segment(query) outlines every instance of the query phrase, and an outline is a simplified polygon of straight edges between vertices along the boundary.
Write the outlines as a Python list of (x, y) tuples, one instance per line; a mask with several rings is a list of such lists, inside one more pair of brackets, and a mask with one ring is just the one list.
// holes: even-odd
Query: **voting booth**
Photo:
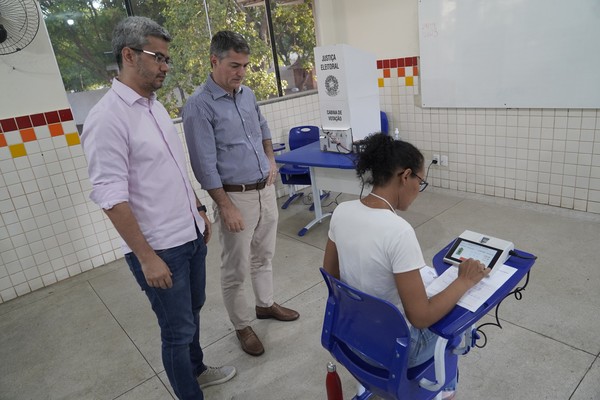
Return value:
[(315, 68), (317, 76), (321, 123), (321, 134), (320, 143), (322, 151), (348, 153), (352, 151), (352, 143), (362, 139), (368, 135), (381, 130), (379, 96), (379, 90), (377, 84), (377, 72), (375, 55), (344, 44), (337, 45), (317, 47), (314, 49), (315, 59)]

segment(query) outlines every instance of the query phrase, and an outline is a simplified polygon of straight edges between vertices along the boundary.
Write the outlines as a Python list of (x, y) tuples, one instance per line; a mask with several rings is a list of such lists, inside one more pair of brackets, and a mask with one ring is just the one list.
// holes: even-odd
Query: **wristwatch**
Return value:
[(202, 206), (198, 206), (197, 209), (199, 212), (202, 211), (206, 213), (207, 211), (207, 209), (205, 205), (200, 205)]

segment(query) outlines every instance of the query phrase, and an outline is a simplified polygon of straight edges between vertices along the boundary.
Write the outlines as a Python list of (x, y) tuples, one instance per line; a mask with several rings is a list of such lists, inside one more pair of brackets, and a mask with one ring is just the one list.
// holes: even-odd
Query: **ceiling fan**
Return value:
[(37, 6), (34, 0), (0, 0), (0, 55), (5, 55), (14, 53), (22, 50), (33, 41), (38, 31), (40, 22), (40, 18)]

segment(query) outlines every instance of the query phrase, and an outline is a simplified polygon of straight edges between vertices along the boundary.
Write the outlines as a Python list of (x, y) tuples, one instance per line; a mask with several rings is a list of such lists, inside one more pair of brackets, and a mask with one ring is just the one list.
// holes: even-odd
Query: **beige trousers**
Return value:
[(235, 330), (244, 329), (254, 317), (254, 309), (250, 310), (246, 297), (244, 286), (245, 278), (249, 272), (257, 306), (264, 307), (270, 307), (273, 303), (273, 288), (272, 259), (274, 255), (276, 240), (278, 217), (278, 207), (276, 199), (275, 186), (271, 185), (259, 191), (255, 190), (244, 192), (228, 192), (229, 197), (233, 203), (240, 211), (244, 220), (245, 228), (242, 232), (235, 233), (229, 232), (224, 225), (215, 202), (215, 221), (219, 228), (219, 237), (222, 248), (221, 259), (221, 284), (224, 303)]

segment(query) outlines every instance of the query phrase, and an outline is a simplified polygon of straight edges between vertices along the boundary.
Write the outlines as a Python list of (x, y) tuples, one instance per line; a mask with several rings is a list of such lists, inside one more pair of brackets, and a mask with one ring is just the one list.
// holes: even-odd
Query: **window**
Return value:
[(198, 85), (202, 83), (210, 72), (209, 53), (210, 40), (213, 34), (220, 30), (227, 29), (242, 33), (251, 46), (251, 67), (244, 82), (253, 89), (259, 101), (316, 88), (313, 72), (313, 49), (315, 45), (315, 35), (312, 0), (202, 0), (192, 1), (170, 0), (67, 0), (61, 1), (41, 0), (40, 3), (67, 92), (82, 92), (108, 87), (117, 70), (110, 44), (113, 29), (117, 22), (127, 15), (138, 15), (150, 17), (165, 27), (173, 37), (170, 49), (173, 66), (163, 88), (158, 93), (160, 99), (174, 117), (178, 115), (181, 106)]
[(127, 15), (123, 1), (97, 1), (67, 0), (63, 1), (41, 0), (40, 5), (61, 73), (66, 92), (77, 92), (93, 90), (107, 86), (118, 71), (111, 50), (112, 28), (123, 18)]

